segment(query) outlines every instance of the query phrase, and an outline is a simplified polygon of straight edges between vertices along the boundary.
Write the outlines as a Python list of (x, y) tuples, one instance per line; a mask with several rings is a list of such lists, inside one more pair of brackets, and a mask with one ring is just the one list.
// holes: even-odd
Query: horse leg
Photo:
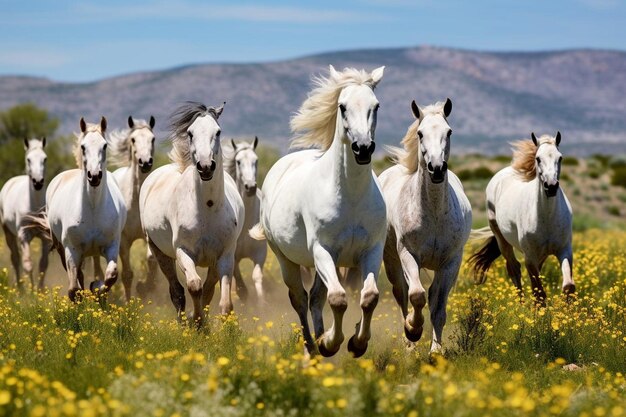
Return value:
[(94, 282), (97, 283), (103, 283), (105, 278), (105, 274), (103, 270), (102, 269), (100, 261), (100, 257), (101, 256), (97, 255), (92, 257), (93, 266), (94, 278)]
[(323, 313), (323, 307), (324, 307), (327, 295), (327, 290), (319, 274), (316, 272), (313, 284), (310, 291), (310, 296), (309, 307), (311, 314), (313, 323), (315, 338), (318, 339), (324, 334)]
[(240, 299), (245, 302), (248, 298), (248, 290), (242, 277), (239, 265), (239, 260), (235, 260), (233, 277), (234, 277), (236, 292)]
[(382, 244), (375, 247), (368, 255), (363, 256), (358, 270), (362, 271), (364, 280), (363, 287), (361, 291), (360, 304), (362, 311), (362, 318), (356, 327), (356, 331), (355, 335), (351, 337), (348, 343), (348, 349), (355, 357), (359, 357), (363, 355), (367, 349), (369, 339), (371, 338), (371, 322), (374, 310), (377, 305), (379, 297), (379, 292), (377, 285), (378, 275), (380, 268), (384, 246)]
[(521, 299), (523, 293), (521, 279), (521, 265), (515, 256), (513, 248), (506, 240), (502, 234), (495, 220), (490, 219), (489, 222), (490, 227), (494, 234), (501, 252), (506, 262), (507, 275), (509, 276), (516, 288)]
[(24, 228), (20, 228), (18, 231), (18, 239), (21, 250), (21, 254), (22, 266), (24, 272), (28, 277), (32, 287), (34, 287), (32, 262), (31, 258), (30, 249), (30, 242), (32, 239), (29, 232), (28, 234)]
[(79, 292), (83, 290), (84, 280), (81, 268), (82, 266), (82, 257), (80, 253), (72, 248), (66, 247), (64, 253), (65, 263), (68, 275), (69, 284), (68, 287), (68, 296), (72, 302), (76, 301), (79, 296)]
[(392, 292), (397, 303), (401, 310), (403, 321), (409, 312), (407, 306), (408, 302), (407, 297), (408, 287), (404, 277), (402, 267), (396, 245), (395, 237), (388, 237), (383, 254), (383, 259), (386, 275), (389, 281), (392, 285)]
[(311, 354), (315, 351), (315, 343), (311, 335), (308, 319), (308, 295), (304, 288), (301, 267), (287, 259), (274, 245), (270, 244), (272, 250), (275, 254), (281, 268), (281, 274), (284, 282), (288, 288), (289, 297), (292, 307), (296, 312), (301, 322), (305, 347), (308, 353)]
[(188, 252), (183, 248), (176, 248), (176, 259), (179, 267), (185, 276), (188, 290), (192, 299), (194, 308), (192, 318), (193, 322), (198, 326), (201, 326), (203, 321), (202, 296), (202, 281), (196, 270), (196, 262)]
[(266, 301), (263, 286), (263, 278), (264, 280), (263, 268), (266, 258), (266, 251), (264, 251), (260, 254), (255, 254), (252, 258), (254, 265), (252, 273), (252, 278), (255, 285), (257, 296), (257, 300), (259, 305), (264, 305)]
[(155, 289), (156, 279), (158, 272), (158, 263), (156, 258), (152, 252), (149, 245), (147, 245), (146, 255), (148, 272), (145, 281), (137, 283), (136, 289), (137, 293), (140, 297), (144, 298)]
[(361, 289), (363, 280), (363, 274), (360, 267), (352, 267), (346, 269), (344, 276), (345, 280), (344, 281), (347, 288), (353, 292), (355, 292)]
[(23, 290), (23, 284), (20, 273), (20, 254), (16, 236), (5, 226), (3, 224), (5, 239), (10, 250), (11, 256), (11, 263), (15, 271), (17, 289)]
[(220, 307), (221, 314), (226, 315), (230, 314), (233, 310), (233, 306), (231, 294), (231, 280), (233, 275), (234, 263), (234, 247), (233, 250), (224, 254), (217, 262), (217, 269), (220, 279), (220, 290), (221, 290), (219, 307)]
[(176, 310), (179, 321), (181, 320), (185, 310), (186, 301), (184, 289), (178, 280), (174, 259), (170, 258), (166, 255), (149, 239), (148, 240), (149, 247), (151, 252), (154, 256), (161, 270), (169, 282), (169, 291), (171, 300)]
[(38, 271), (39, 271), (39, 276), (38, 289), (43, 291), (45, 276), (47, 271), (49, 258), (49, 254), (51, 249), (50, 243), (45, 239), (41, 239), (41, 254)]
[(434, 280), (429, 289), (428, 300), (431, 320), (433, 327), (433, 337), (430, 350), (430, 353), (442, 353), (442, 339), (443, 329), (446, 322), (447, 314), (446, 308), (448, 296), (450, 291), (456, 282), (462, 258), (459, 256), (458, 258), (445, 265), (439, 270), (435, 272)]
[(118, 279), (118, 271), (117, 262), (119, 251), (120, 245), (118, 241), (108, 247), (104, 252), (105, 259), (107, 263), (106, 269), (104, 275), (104, 288), (105, 294), (109, 291)]
[(132, 289), (133, 273), (131, 266), (130, 257), (130, 250), (132, 243), (127, 240), (123, 235), (120, 243), (119, 254), (122, 270), (122, 283), (125, 291), (126, 301), (130, 303)]
[(208, 266), (207, 272), (207, 276), (205, 282), (203, 286), (202, 298), (203, 304), (203, 309), (206, 309), (209, 305), (214, 295), (215, 287), (219, 279), (219, 274), (217, 268), (215, 264)]
[(572, 274), (572, 251), (571, 246), (567, 246), (569, 247), (558, 255), (559, 262), (561, 266), (563, 281), (562, 286), (562, 292), (568, 296), (575, 292), (575, 286)]
[(530, 262), (527, 256), (525, 264), (531, 281), (532, 289), (536, 304), (540, 306), (545, 307), (546, 303), (546, 294), (541, 281), (540, 277), (541, 265), (537, 265), (531, 261)]
[(423, 309), (426, 304), (426, 291), (421, 283), (419, 267), (415, 258), (408, 250), (408, 249), (399, 243), (398, 253), (402, 267), (405, 280), (408, 286), (408, 300), (413, 308), (405, 317), (404, 325), (405, 335), (409, 341), (416, 342), (422, 337), (424, 321)]
[(344, 339), (344, 335), (342, 329), (342, 323), (344, 314), (347, 308), (347, 299), (345, 290), (341, 285), (338, 278), (334, 260), (330, 253), (317, 242), (313, 248), (313, 253), (316, 271), (327, 288), (327, 299), (332, 310), (333, 314), (333, 325), (321, 337), (317, 339), (318, 349), (323, 356), (332, 356), (338, 351)]

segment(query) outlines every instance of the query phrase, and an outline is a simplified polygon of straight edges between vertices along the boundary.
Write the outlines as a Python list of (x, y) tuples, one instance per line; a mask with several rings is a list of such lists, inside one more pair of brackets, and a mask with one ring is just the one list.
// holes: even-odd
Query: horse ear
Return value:
[(561, 141), (561, 136), (560, 131), (557, 131), (555, 139), (556, 141), (556, 146), (558, 147)]
[(226, 102), (222, 102), (224, 103), (219, 107), (215, 108), (216, 119), (217, 118), (219, 118), (223, 111), (225, 106)]
[(105, 117), (103, 115), (101, 118), (100, 125), (102, 134), (103, 133), (106, 131), (107, 127), (107, 121)]
[(253, 150), (255, 150), (258, 144), (258, 138), (256, 135), (253, 143)]
[(340, 76), (340, 75), (335, 69), (333, 65), (329, 65), (329, 74), (331, 79), (335, 79), (335, 80), (339, 78)]
[(41, 140), (42, 144), (42, 147), (45, 148), (46, 144), (46, 138), (44, 135)]
[(85, 133), (87, 128), (86, 123), (83, 117), (82, 116), (79, 123), (80, 127), (82, 133)]
[(372, 71), (371, 75), (372, 79), (372, 87), (374, 87), (380, 82), (383, 77), (385, 66), (382, 66)]
[(24, 146), (25, 150), (28, 150), (29, 146), (29, 141), (27, 137), (24, 137)]
[(154, 116), (151, 115), (150, 117), (149, 124), (150, 128), (153, 129), (155, 125), (156, 122)]
[(231, 138), (231, 144), (234, 152), (235, 150), (236, 152), (236, 149), (237, 147), (235, 142), (233, 138)]
[(134, 121), (132, 117), (132, 116), (129, 115), (128, 120), (128, 127), (132, 129), (134, 126)]
[(534, 133), (535, 132), (531, 132), (531, 138), (533, 142), (536, 145), (534, 146), (538, 146), (538, 141)]
[(414, 99), (411, 103), (411, 109), (415, 118), (419, 120), (422, 118), (422, 113), (415, 101)]
[(444, 115), (446, 118), (450, 115), (452, 108), (452, 103), (450, 99), (448, 97), (445, 102), (443, 112), (444, 110)]

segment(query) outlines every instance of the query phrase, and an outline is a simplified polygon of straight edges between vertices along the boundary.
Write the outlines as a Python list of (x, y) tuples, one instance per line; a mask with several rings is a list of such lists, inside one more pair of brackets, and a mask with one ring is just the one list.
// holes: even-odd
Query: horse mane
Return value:
[(89, 133), (100, 133), (104, 137), (101, 127), (100, 123), (86, 123), (86, 128), (85, 132), (78, 133), (74, 133), (76, 139), (73, 148), (73, 152), (76, 163), (78, 168), (82, 168), (83, 164), (83, 156), (81, 147), (80, 143), (85, 136)]
[(295, 115), (291, 118), (290, 127), (295, 136), (291, 143), (290, 148), (305, 148), (316, 147), (325, 151), (331, 146), (334, 136), (338, 106), (338, 99), (342, 89), (351, 85), (367, 85), (374, 88), (375, 84), (369, 72), (352, 68), (345, 68), (337, 78), (331, 77), (317, 76), (312, 79), (314, 87)]
[(170, 138), (173, 147), (168, 156), (173, 163), (177, 164), (181, 172), (192, 163), (191, 154), (189, 148), (189, 141), (186, 134), (188, 127), (200, 116), (211, 115), (217, 122), (218, 116), (215, 107), (208, 107), (201, 103), (197, 102), (187, 101), (170, 115)]
[(109, 145), (109, 152), (108, 159), (110, 163), (116, 166), (129, 166), (132, 158), (130, 135), (135, 130), (142, 128), (147, 128), (151, 129), (149, 123), (142, 119), (133, 119), (134, 123), (133, 128), (118, 129), (110, 133), (107, 138), (107, 142)]
[[(535, 159), (538, 148), (532, 140), (524, 139), (510, 143), (513, 147), (513, 156), (511, 166), (521, 177), (526, 183), (536, 178), (536, 164)], [(556, 146), (556, 142), (554, 138), (548, 135), (544, 135), (537, 139), (539, 146), (543, 144), (552, 144)]]
[(401, 165), (406, 168), (409, 173), (415, 173), (418, 169), (421, 156), (418, 137), (417, 133), (422, 119), (428, 115), (441, 114), (445, 120), (444, 109), (445, 102), (440, 101), (420, 109), (423, 115), (421, 119), (416, 119), (409, 127), (405, 135), (401, 141), (403, 148), (395, 147), (390, 146), (386, 147), (391, 156), (393, 162)]
[(232, 148), (229, 140), (227, 143), (222, 144), (223, 166), (224, 170), (234, 179), (236, 180), (236, 166), (235, 159), (238, 152), (248, 149), (254, 150), (253, 145), (246, 141), (241, 142), (236, 144), (237, 148), (236, 150)]

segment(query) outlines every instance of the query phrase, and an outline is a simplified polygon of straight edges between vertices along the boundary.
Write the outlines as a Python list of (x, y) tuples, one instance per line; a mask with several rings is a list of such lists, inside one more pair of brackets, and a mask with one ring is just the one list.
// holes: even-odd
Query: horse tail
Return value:
[(250, 229), (249, 229), (248, 233), (251, 238), (261, 241), (262, 240), (266, 240), (266, 236), (265, 231), (263, 227), (260, 222), (259, 222)]
[(54, 241), (45, 208), (43, 208), (38, 211), (29, 213), (26, 215), (24, 217), (23, 227), (27, 230), (31, 230), (36, 236), (40, 236), (45, 242), (52, 245)]
[(486, 275), (491, 265), (501, 254), (500, 248), (499, 248), (496, 237), (493, 234), (486, 242), (480, 250), (475, 253), (469, 258), (468, 263), (473, 270), (474, 274), (474, 279), (476, 283), (483, 284), (486, 280)]
[(488, 226), (478, 229), (472, 229), (468, 240), (471, 241), (479, 240), (483, 240), (493, 236), (493, 232), (491, 230), (489, 226)]

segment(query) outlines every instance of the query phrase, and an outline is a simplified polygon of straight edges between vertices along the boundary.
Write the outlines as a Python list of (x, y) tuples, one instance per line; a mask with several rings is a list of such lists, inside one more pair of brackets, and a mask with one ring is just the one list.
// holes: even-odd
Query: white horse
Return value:
[[(316, 86), (291, 121), (292, 130), (300, 133), (292, 145), (305, 147), (316, 146), (322, 150), (305, 150), (292, 153), (280, 159), (270, 170), (264, 182), (260, 224), (250, 232), (257, 239), (266, 237), (280, 264), (284, 281), (288, 287), (290, 300), (300, 319), (308, 352), (313, 352), (315, 344), (311, 336), (308, 323), (308, 297), (302, 282), (300, 267), (315, 267), (316, 277), (311, 292), (311, 310), (319, 352), (325, 356), (335, 355), (344, 339), (342, 322), (347, 306), (346, 292), (338, 280), (337, 266), (359, 267), (364, 281), (360, 300), (362, 318), (348, 344), (348, 350), (358, 357), (366, 351), (371, 334), (371, 320), (379, 295), (377, 283), (386, 233), (385, 203), (378, 183), (371, 169), (371, 156), (375, 147), (374, 136), (379, 104), (373, 90), (382, 78), (384, 66), (370, 73), (353, 69), (337, 72), (331, 65), (329, 77), (316, 78)], [(322, 312), (326, 294), (334, 316), (334, 323), (328, 331), (324, 331)]]
[(532, 140), (523, 140), (516, 142), (512, 165), (496, 173), (489, 183), (486, 190), (489, 227), (493, 234), (482, 248), (469, 259), (480, 282), (484, 282), (488, 270), (493, 261), (503, 254), (508, 274), (521, 296), (522, 292), (520, 263), (516, 259), (513, 248), (520, 250), (524, 254), (526, 267), (531, 281), (534, 296), (538, 304), (544, 305), (546, 296), (539, 276), (543, 263), (548, 256), (555, 255), (560, 262), (562, 273), (562, 291), (567, 295), (576, 291), (572, 275), (572, 211), (570, 203), (559, 185), (562, 156), (558, 149), (562, 136), (558, 131), (555, 137), (545, 135), (537, 139), (533, 132), (531, 136)]
[[(130, 250), (134, 242), (139, 239), (146, 239), (142, 228), (139, 211), (139, 194), (141, 186), (152, 168), (155, 145), (155, 137), (153, 131), (155, 120), (151, 115), (149, 122), (142, 120), (136, 120), (128, 116), (128, 129), (112, 132), (106, 140), (109, 144), (110, 164), (122, 166), (112, 173), (122, 193), (127, 210), (127, 219), (124, 227), (120, 246), (121, 276), (127, 301), (131, 299), (131, 293), (133, 274), (130, 258)], [(156, 261), (148, 249), (148, 275), (144, 286), (137, 285), (137, 290), (143, 294), (154, 287), (154, 278), (157, 271), (157, 265)], [(99, 258), (94, 258), (94, 267), (97, 276), (101, 276)]]
[[(231, 139), (231, 149), (227, 150), (224, 146), (224, 170), (235, 180), (245, 207), (245, 217), (242, 230), (247, 231), (259, 222), (260, 216), (261, 191), (257, 187), (257, 168), (258, 158), (255, 152), (259, 140), (256, 136), (252, 144), (245, 142), (236, 143)], [(252, 239), (248, 233), (240, 233), (235, 254), (234, 276), (237, 292), (242, 300), (247, 299), (247, 289), (240, 272), (239, 263), (242, 259), (248, 258), (252, 260), (253, 264), (252, 278), (255, 286), (259, 304), (263, 304), (265, 300), (263, 288), (263, 267), (267, 254), (267, 246), (265, 242)]]
[(26, 226), (28, 213), (37, 213), (45, 207), (45, 167), (47, 157), (45, 151), (46, 138), (38, 139), (23, 139), (26, 152), (26, 168), (27, 174), (14, 177), (7, 181), (0, 192), (0, 218), (8, 247), (11, 253), (11, 261), (14, 268), (18, 287), (22, 288), (22, 281), (20, 271), (20, 249), (21, 251), (21, 265), (24, 273), (29, 277), (30, 283), (34, 286), (32, 265), (30, 251), (30, 242), (34, 237), (38, 237), (42, 240), (41, 255), (39, 266), (39, 275), (38, 288), (42, 289), (48, 264), (48, 257), (50, 246), (47, 237), (41, 234), (33, 233), (32, 229)]
[[(402, 142), (404, 149), (392, 149), (398, 164), (384, 171), (379, 177), (387, 205), (388, 231), (384, 254), (385, 271), (393, 287), (393, 293), (402, 311), (406, 337), (411, 341), (419, 340), (423, 331), (424, 318), (422, 310), (426, 303), (426, 292), (420, 278), (420, 268), (436, 271), (428, 293), (428, 301), (433, 331), (430, 353), (441, 351), (443, 327), (446, 321), (446, 308), (449, 292), (456, 282), (463, 255), (463, 248), (470, 234), (472, 218), (471, 207), (458, 177), (447, 169), (450, 147), (451, 130), (447, 120), (452, 108), (452, 103), (448, 98), (445, 103), (440, 102), (420, 109), (413, 100), (411, 107), (416, 120), (409, 128)], [(407, 307), (409, 301), (414, 310), (409, 312)]]
[(51, 181), (46, 194), (47, 223), (51, 232), (53, 243), (61, 256), (62, 262), (68, 273), (69, 283), (68, 294), (71, 300), (76, 300), (77, 293), (85, 288), (82, 267), (85, 257), (104, 256), (107, 262), (104, 283), (97, 283), (105, 292), (116, 282), (118, 274), (117, 264), (121, 235), (126, 219), (126, 206), (116, 182), (109, 179), (110, 174), (106, 168), (107, 163), (106, 154), (107, 143), (104, 137), (107, 123), (103, 116), (99, 124), (88, 124), (81, 117), (80, 130), (75, 148), (75, 155), (78, 168), (62, 172)]
[[(170, 156), (173, 163), (159, 168), (149, 175), (141, 189), (140, 196), (140, 215), (149, 246), (169, 282), (170, 296), (180, 318), (185, 310), (185, 292), (176, 275), (175, 261), (185, 275), (188, 289), (194, 304), (193, 319), (199, 326), (203, 319), (203, 307), (210, 303), (217, 282), (221, 279), (221, 292), (220, 307), (222, 314), (228, 314), (232, 309), (230, 285), (233, 274), (235, 251), (238, 237), (242, 229), (244, 217), (244, 206), (234, 180), (224, 172), (218, 119), (223, 110), (223, 106), (215, 108), (198, 103), (186, 103), (173, 114), (171, 135), (173, 146)], [(195, 266), (208, 267), (207, 279), (203, 285)]]

